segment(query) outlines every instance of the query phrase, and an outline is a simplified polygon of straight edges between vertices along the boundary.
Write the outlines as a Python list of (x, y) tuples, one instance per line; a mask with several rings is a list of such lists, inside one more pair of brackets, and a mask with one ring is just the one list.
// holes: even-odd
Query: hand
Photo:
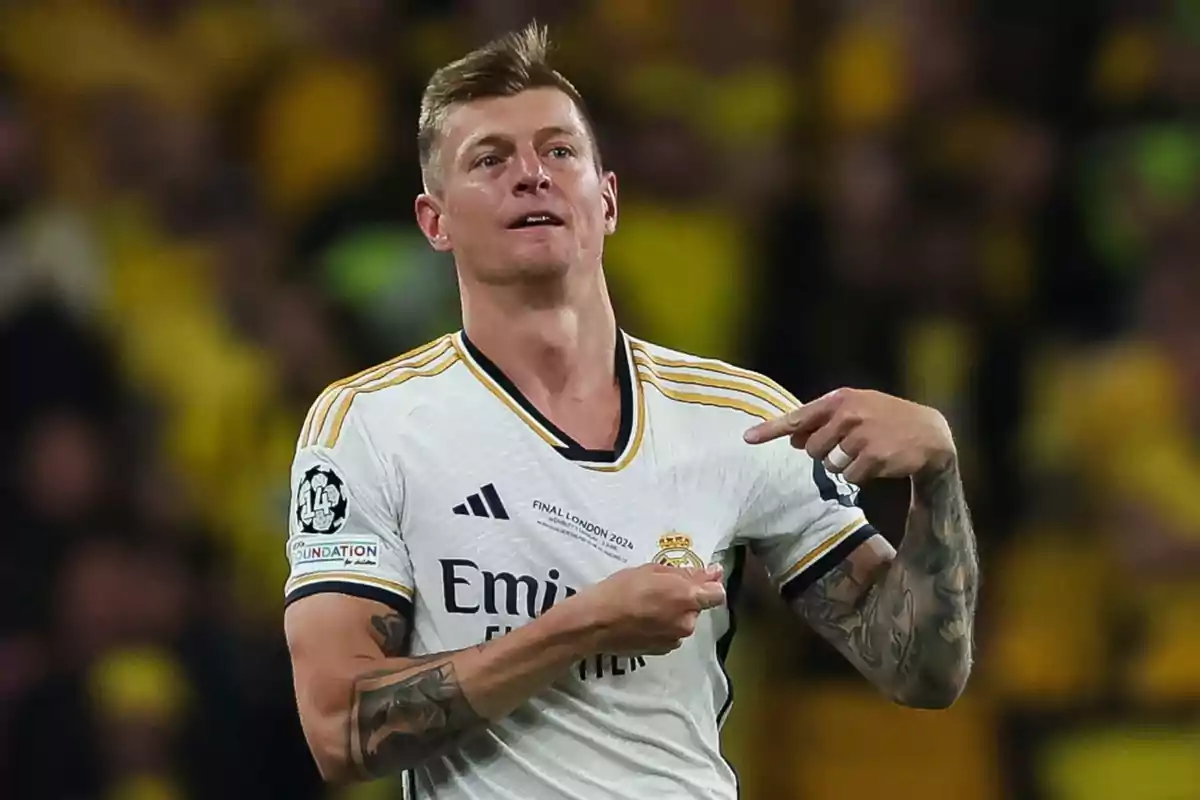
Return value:
[(841, 473), (850, 483), (859, 484), (876, 477), (897, 478), (944, 470), (957, 458), (954, 442), (947, 420), (937, 410), (876, 391), (839, 389), (787, 414), (752, 427), (744, 433), (747, 443), (759, 444), (789, 435), (793, 447), (805, 450), (814, 459), (823, 462), (828, 470)]
[(685, 639), (693, 634), (701, 611), (721, 605), (726, 601), (720, 565), (713, 565), (704, 570), (688, 570), (656, 564), (649, 564), (622, 570), (583, 591), (574, 600), (579, 608), (586, 608), (592, 637), (589, 646), (593, 652), (627, 656), (666, 654), (680, 647)]

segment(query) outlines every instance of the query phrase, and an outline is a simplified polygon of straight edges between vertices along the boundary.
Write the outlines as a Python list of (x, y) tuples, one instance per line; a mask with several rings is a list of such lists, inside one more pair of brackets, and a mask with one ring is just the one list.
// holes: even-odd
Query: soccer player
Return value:
[[(719, 732), (731, 700), (723, 664), (733, 633), (732, 605), (747, 548), (759, 555), (792, 608), (838, 648), (886, 697), (910, 706), (945, 709), (962, 693), (970, 668), (978, 565), (950, 429), (938, 411), (874, 391), (839, 390), (803, 406), (775, 381), (729, 364), (676, 352), (626, 335), (614, 319), (602, 268), (603, 242), (617, 227), (617, 179), (603, 168), (592, 125), (577, 89), (547, 64), (545, 31), (532, 27), (484, 47), (437, 71), (423, 95), (418, 137), (425, 192), (416, 199), (416, 219), (434, 249), (453, 254), (461, 289), (464, 329), (330, 386), (314, 403), (300, 434), (294, 465), (285, 620), (300, 715), (312, 753), (325, 779), (342, 782), (405, 772), (405, 788), (421, 798), (691, 798), (733, 799), (738, 780), (720, 752)], [(855, 503), (856, 485), (877, 476), (912, 479), (908, 526), (898, 553), (872, 529)]]

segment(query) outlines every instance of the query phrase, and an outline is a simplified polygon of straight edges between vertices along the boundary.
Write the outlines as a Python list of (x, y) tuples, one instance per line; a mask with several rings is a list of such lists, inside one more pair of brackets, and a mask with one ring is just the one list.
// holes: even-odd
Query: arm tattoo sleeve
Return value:
[(376, 641), (385, 657), (391, 658), (402, 657), (406, 652), (408, 643), (407, 639), (409, 627), (403, 616), (397, 613), (392, 613), (387, 615), (375, 615), (371, 617), (371, 624), (374, 630)]
[[(366, 779), (377, 778), (404, 770), (453, 747), (485, 726), (487, 722), (473, 710), (463, 694), (450, 659), (452, 652), (416, 658), (407, 666), (367, 673), (358, 677), (353, 684), (348, 731), (348, 756)], [(371, 622), (382, 651), (389, 657), (401, 657), (407, 645), (408, 625), (399, 614), (373, 617)]]
[(940, 473), (915, 477), (906, 534), (894, 561), (875, 574), (864, 573), (847, 560), (833, 569), (796, 599), (794, 608), (841, 651), (866, 676), (901, 703), (922, 707), (945, 707), (954, 701), (964, 688), (972, 666), (974, 616), (979, 582), (975, 542), (957, 468), (952, 468)]

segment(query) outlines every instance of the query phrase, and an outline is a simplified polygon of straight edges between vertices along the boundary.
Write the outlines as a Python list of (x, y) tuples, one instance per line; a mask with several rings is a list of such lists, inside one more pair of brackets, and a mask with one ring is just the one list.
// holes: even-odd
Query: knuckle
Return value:
[(847, 404), (842, 406), (837, 415), (838, 422), (851, 425), (858, 424), (864, 421), (865, 417), (861, 409), (855, 405), (851, 405)]
[(860, 453), (865, 451), (869, 443), (867, 438), (862, 432), (857, 432), (851, 434), (844, 439), (842, 444), (844, 450), (848, 453)]

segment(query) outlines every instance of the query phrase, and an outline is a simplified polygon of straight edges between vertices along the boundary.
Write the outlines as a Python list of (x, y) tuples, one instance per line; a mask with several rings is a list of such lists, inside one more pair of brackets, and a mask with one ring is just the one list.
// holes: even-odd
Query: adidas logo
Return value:
[(453, 513), (457, 515), (493, 518), (500, 520), (508, 520), (509, 516), (493, 484), (490, 483), (480, 488), (480, 493), (469, 495), (465, 504), (459, 504), (453, 508)]

